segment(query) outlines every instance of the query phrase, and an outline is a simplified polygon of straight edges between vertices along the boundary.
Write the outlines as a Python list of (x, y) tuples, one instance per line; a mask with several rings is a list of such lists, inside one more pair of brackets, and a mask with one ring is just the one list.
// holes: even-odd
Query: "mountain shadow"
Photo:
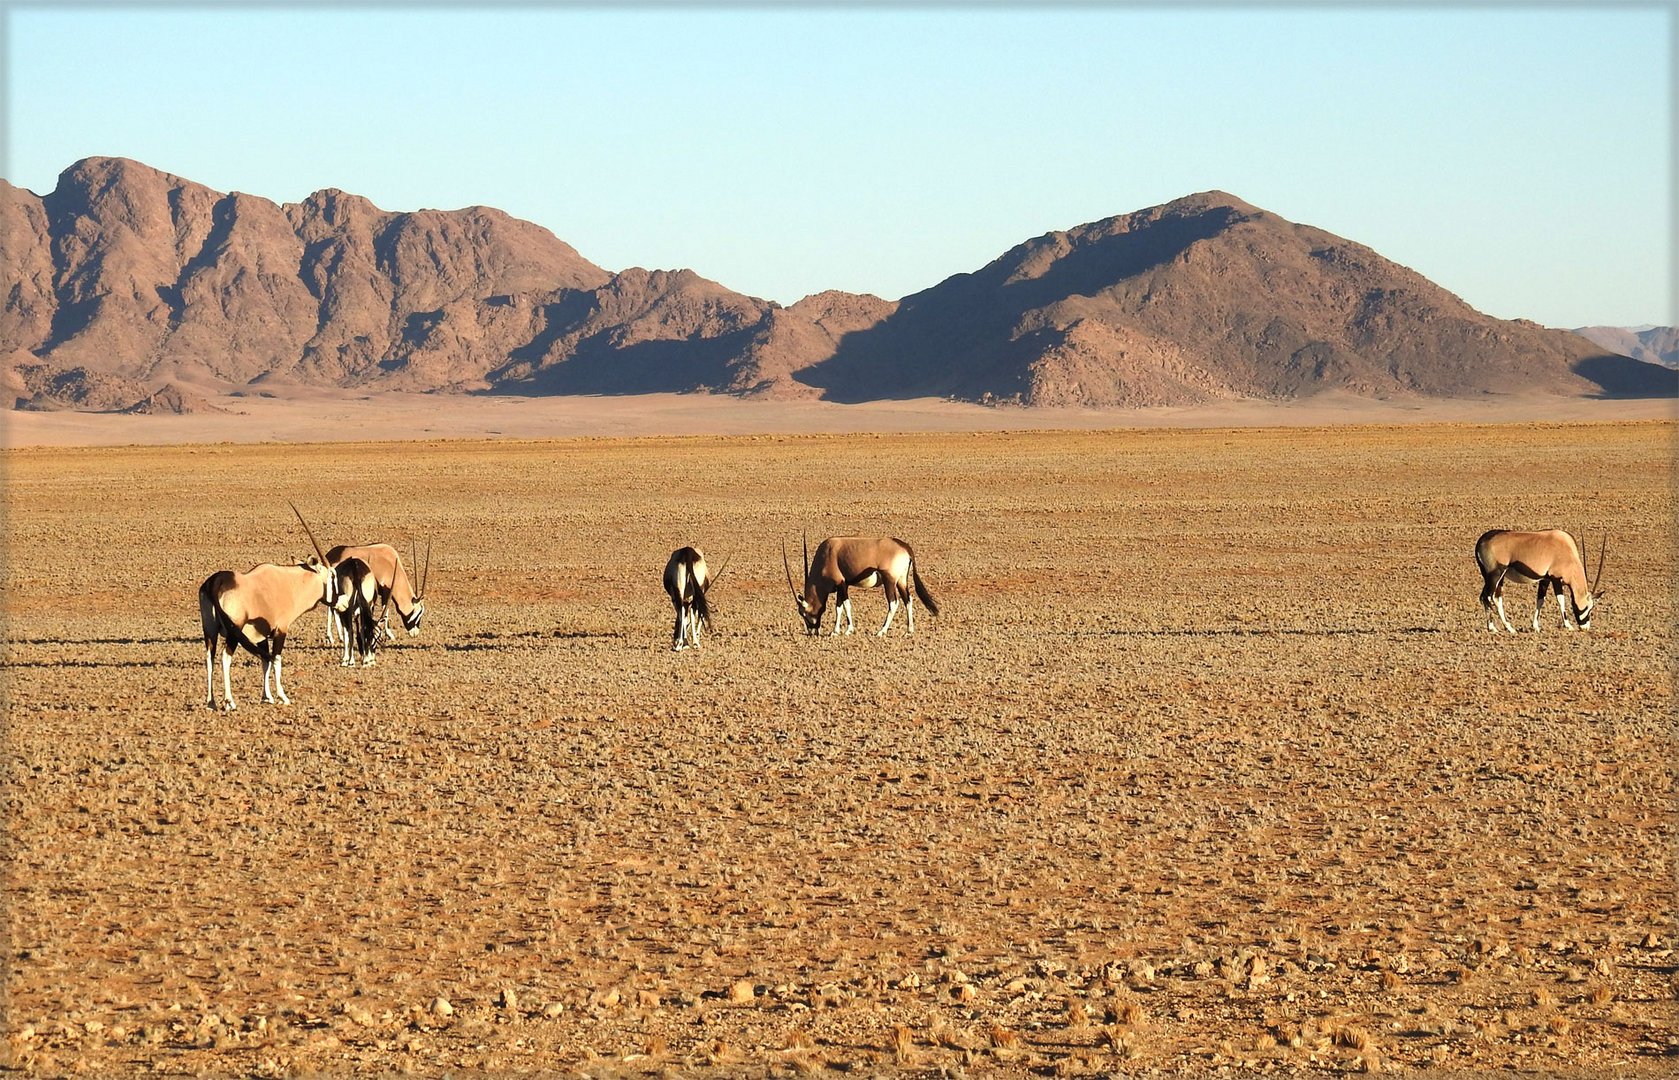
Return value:
[(1583, 358), (1572, 366), (1573, 373), (1597, 385), (1600, 392), (1592, 396), (1607, 399), (1679, 398), (1679, 370), (1620, 355), (1606, 354)]

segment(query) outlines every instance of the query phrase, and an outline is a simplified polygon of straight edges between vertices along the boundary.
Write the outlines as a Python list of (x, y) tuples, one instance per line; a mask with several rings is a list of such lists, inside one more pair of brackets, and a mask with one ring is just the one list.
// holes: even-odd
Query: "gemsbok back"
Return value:
[(914, 602), (916, 598), (936, 617), (940, 609), (918, 574), (913, 550), (906, 542), (895, 538), (852, 537), (831, 537), (820, 541), (813, 560), (806, 539), (804, 551), (805, 569), (803, 590), (794, 585), (784, 543), (784, 570), (798, 610), (805, 623), (807, 634), (819, 634), (821, 621), (830, 597), (836, 597), (833, 636), (841, 633), (842, 618), (846, 625), (845, 633), (851, 633), (855, 625), (849, 598), (849, 589), (882, 587), (888, 604), (886, 618), (876, 636), (884, 636), (890, 628), (900, 603), (905, 608), (908, 631), (914, 632)]
[(1516, 633), (1505, 613), (1503, 597), (1504, 584), (1538, 585), (1531, 629), (1540, 630), (1540, 615), (1548, 588), (1554, 591), (1565, 628), (1589, 629), (1594, 607), (1606, 593), (1600, 585), (1607, 540), (1601, 544), (1596, 570), (1589, 583), (1585, 574), (1582, 548), (1569, 533), (1561, 530), (1529, 531), (1492, 530), (1483, 534), (1475, 545), (1475, 558), (1483, 576), (1482, 604), (1488, 614), (1487, 630), (1496, 630), (1493, 613), (1509, 632)]
[(714, 578), (710, 573), (704, 555), (699, 549), (690, 546), (678, 549), (672, 553), (663, 571), (663, 587), (673, 606), (675, 615), (673, 630), (673, 652), (690, 646), (699, 647), (702, 628), (709, 628), (712, 616), (707, 594), (722, 571)]
[[(421, 572), (417, 588), (396, 548), (388, 544), (350, 545), (335, 546), (326, 552), (326, 561), (335, 565), (346, 559), (356, 558), (367, 564), (376, 583), (376, 598), (380, 607), (375, 617), (382, 633), (391, 640), (395, 637), (388, 624), (389, 607), (394, 605), (406, 631), (411, 636), (418, 635), (425, 609), (423, 596), (429, 576), (430, 544), (428, 540), (424, 567)], [(328, 641), (332, 641), (332, 626), (336, 620), (328, 618)]]
[[(220, 642), (224, 696), (229, 711), (237, 708), (230, 685), (230, 666), (234, 649), (242, 646), (261, 660), (263, 676), (263, 702), (274, 702), (269, 685), (272, 672), (273, 690), (281, 703), (290, 704), (282, 683), (282, 650), (291, 622), (320, 603), (331, 607), (337, 599), (338, 578), (323, 556), (293, 565), (261, 564), (242, 574), (227, 569), (211, 574), (199, 587), (198, 596), (206, 657), (207, 707), (214, 708), (214, 660)], [(321, 549), (310, 531), (310, 538), (318, 557)]]

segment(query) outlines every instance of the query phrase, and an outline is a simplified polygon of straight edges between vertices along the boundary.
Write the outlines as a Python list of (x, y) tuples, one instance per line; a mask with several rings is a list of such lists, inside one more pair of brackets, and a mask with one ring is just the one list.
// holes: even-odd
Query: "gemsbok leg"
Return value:
[(1543, 607), (1547, 589), (1551, 591), (1557, 603), (1564, 628), (1577, 629), (1577, 625), (1571, 617), (1562, 584), (1546, 577), (1539, 582), (1534, 621), (1534, 630), (1540, 630), (1540, 611)]
[(883, 575), (883, 591), (887, 601), (887, 611), (884, 623), (877, 632), (877, 636), (885, 636), (890, 629), (900, 603), (899, 590), (889, 576)]
[(273, 703), (275, 698), (270, 696), (268, 691), (269, 683), (267, 679), (272, 670), (274, 690), (280, 704), (291, 704), (282, 686), (282, 671), (283, 667), (282, 652), (285, 636), (284, 632), (275, 630), (266, 643), (266, 654), (264, 658), (264, 702)]
[(851, 602), (848, 589), (842, 588), (835, 592), (836, 599), (834, 628), (831, 636), (838, 636), (842, 633), (841, 624), (843, 618), (847, 628), (842, 632), (848, 634), (853, 632), (855, 625), (851, 610)]
[(234, 649), (232, 640), (224, 641), (221, 657), (221, 666), (224, 688), (224, 696), (229, 711), (235, 710), (237, 706), (231, 690), (230, 675), (230, 670)]
[(1487, 575), (1482, 595), (1482, 602), (1488, 613), (1487, 630), (1496, 631), (1497, 627), (1494, 621), (1494, 612), (1499, 620), (1510, 633), (1517, 633), (1506, 617), (1503, 600), (1503, 587), (1506, 572), (1502, 568)]

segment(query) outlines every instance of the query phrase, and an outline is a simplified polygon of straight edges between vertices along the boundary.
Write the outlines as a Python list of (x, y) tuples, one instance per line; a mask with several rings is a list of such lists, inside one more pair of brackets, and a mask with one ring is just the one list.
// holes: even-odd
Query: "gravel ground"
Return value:
[[(30, 1075), (570, 1074), (591, 1076), (1040, 1075), (1299, 1073), (1666, 1075), (1679, 1057), (1673, 796), (1674, 424), (1628, 423), (872, 436), (769, 436), (6, 451), (5, 1028), (0, 1065)], [(371, 669), (340, 669), (318, 611), (302, 617), (286, 649), (289, 706), (261, 705), (256, 663), (234, 664), (235, 712), (207, 710), (194, 589), (209, 573), (308, 552), (285, 499), (294, 499), (325, 543), (416, 538), (434, 550), (423, 633), (388, 645)], [(1557, 526), (1608, 537), (1608, 599), (1591, 631), (1486, 632), (1471, 548), (1484, 528)], [(857, 635), (808, 639), (794, 614), (778, 556), (806, 533), (903, 536), (945, 613), (879, 639), (880, 593), (856, 593)], [(674, 654), (659, 574), (670, 550), (690, 542), (727, 565), (704, 647)]]

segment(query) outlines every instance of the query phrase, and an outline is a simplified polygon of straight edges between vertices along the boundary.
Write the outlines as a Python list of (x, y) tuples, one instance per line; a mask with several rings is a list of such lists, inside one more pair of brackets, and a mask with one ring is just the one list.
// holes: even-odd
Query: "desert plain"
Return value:
[[(1674, 422), (1663, 420), (513, 439), (8, 449), (4, 611), (5, 995), (0, 1067), (25, 1075), (1097, 1076), (1102, 1075), (1668, 1075), (1679, 1061), (1673, 698)], [(325, 544), (380, 539), (432, 548), (423, 632), (386, 645), (372, 668), (341, 669), (317, 611), (302, 617), (286, 647), (289, 706), (262, 705), (255, 662), (234, 664), (235, 712), (208, 710), (194, 589), (213, 570), (300, 557), (310, 550), (285, 501), (295, 500)], [(879, 638), (880, 592), (856, 593), (857, 634), (807, 638), (788, 597), (781, 546), (854, 531), (905, 537), (943, 613)], [(1530, 632), (1531, 591), (1511, 589), (1516, 635), (1487, 632), (1471, 548), (1482, 529), (1557, 525), (1608, 541), (1607, 598), (1588, 633), (1563, 630), (1553, 605)], [(703, 647), (674, 654), (659, 572), (671, 549), (689, 542), (726, 566)]]

